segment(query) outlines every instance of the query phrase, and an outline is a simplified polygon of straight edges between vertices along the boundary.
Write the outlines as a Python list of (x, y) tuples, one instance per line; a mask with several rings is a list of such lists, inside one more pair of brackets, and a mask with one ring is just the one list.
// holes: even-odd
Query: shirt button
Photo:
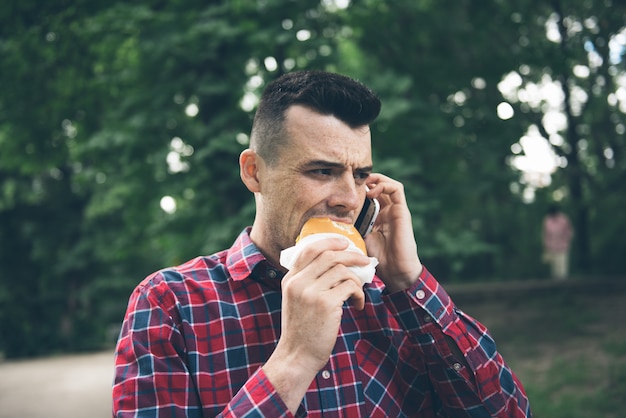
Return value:
[(454, 370), (458, 371), (462, 369), (462, 365), (461, 364), (457, 362), (458, 363), (454, 363), (453, 366)]
[(422, 290), (418, 290), (416, 293), (416, 297), (421, 300), (422, 299), (425, 297), (425, 292)]
[(276, 270), (272, 269), (269, 269), (267, 273), (268, 277), (271, 279), (275, 279), (277, 277), (277, 273)]
[(326, 380), (330, 378), (330, 372), (327, 370), (323, 370), (321, 376), (322, 374), (322, 378)]
[(423, 319), (425, 323), (429, 323), (433, 321), (433, 318), (429, 315), (425, 315)]

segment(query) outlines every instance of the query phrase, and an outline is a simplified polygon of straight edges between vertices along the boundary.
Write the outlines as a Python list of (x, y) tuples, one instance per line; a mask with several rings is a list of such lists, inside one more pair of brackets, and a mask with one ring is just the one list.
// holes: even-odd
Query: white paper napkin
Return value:
[[(338, 237), (344, 239), (349, 242), (349, 247), (345, 250), (363, 253), (350, 239), (340, 234), (334, 233), (315, 233), (307, 236), (299, 240), (297, 244), (282, 251), (280, 255), (280, 264), (287, 269), (291, 269), (302, 250), (306, 246), (321, 240), (325, 239)], [(373, 279), (378, 261), (376, 257), (367, 257), (371, 260), (367, 266), (352, 266), (348, 268), (356, 274), (363, 284), (370, 283)]]

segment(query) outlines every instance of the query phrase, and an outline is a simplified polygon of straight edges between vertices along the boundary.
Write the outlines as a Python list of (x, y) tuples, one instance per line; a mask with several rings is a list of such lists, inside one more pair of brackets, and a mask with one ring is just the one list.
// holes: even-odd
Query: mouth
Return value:
[(337, 216), (331, 215), (325, 214), (327, 215), (318, 215), (310, 217), (312, 218), (327, 218), (335, 222), (339, 223), (350, 224), (350, 225), (354, 224), (354, 220), (350, 217), (346, 216)]

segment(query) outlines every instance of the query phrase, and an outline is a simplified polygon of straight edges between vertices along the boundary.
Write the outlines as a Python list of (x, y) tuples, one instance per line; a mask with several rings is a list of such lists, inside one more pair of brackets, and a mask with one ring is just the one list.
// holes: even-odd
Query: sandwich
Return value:
[(302, 239), (313, 234), (324, 233), (338, 234), (349, 239), (364, 255), (367, 255), (367, 250), (363, 238), (353, 225), (334, 221), (328, 218), (310, 218), (304, 225), (299, 235), (296, 239), (296, 246), (301, 239)]
[[(333, 237), (339, 237), (349, 241), (349, 245), (346, 251), (352, 251), (359, 252), (367, 256), (367, 251), (364, 240), (353, 225), (334, 221), (328, 218), (311, 218), (303, 226), (300, 233), (296, 239), (295, 245), (282, 251), (280, 257), (280, 263), (284, 268), (291, 269), (304, 247), (308, 245), (313, 245), (321, 240)], [(359, 278), (363, 284), (372, 282), (375, 272), (375, 268), (379, 261), (374, 257), (369, 257), (370, 263), (365, 266), (348, 266)]]

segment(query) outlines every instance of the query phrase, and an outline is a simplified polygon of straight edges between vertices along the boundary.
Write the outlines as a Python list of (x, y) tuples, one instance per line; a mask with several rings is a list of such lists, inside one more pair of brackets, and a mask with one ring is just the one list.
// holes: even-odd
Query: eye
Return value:
[(370, 173), (368, 172), (356, 172), (354, 175), (356, 181), (361, 183), (365, 182), (370, 175)]
[(331, 176), (333, 173), (331, 169), (327, 168), (319, 168), (317, 169), (312, 170), (309, 172), (313, 175), (320, 176)]

